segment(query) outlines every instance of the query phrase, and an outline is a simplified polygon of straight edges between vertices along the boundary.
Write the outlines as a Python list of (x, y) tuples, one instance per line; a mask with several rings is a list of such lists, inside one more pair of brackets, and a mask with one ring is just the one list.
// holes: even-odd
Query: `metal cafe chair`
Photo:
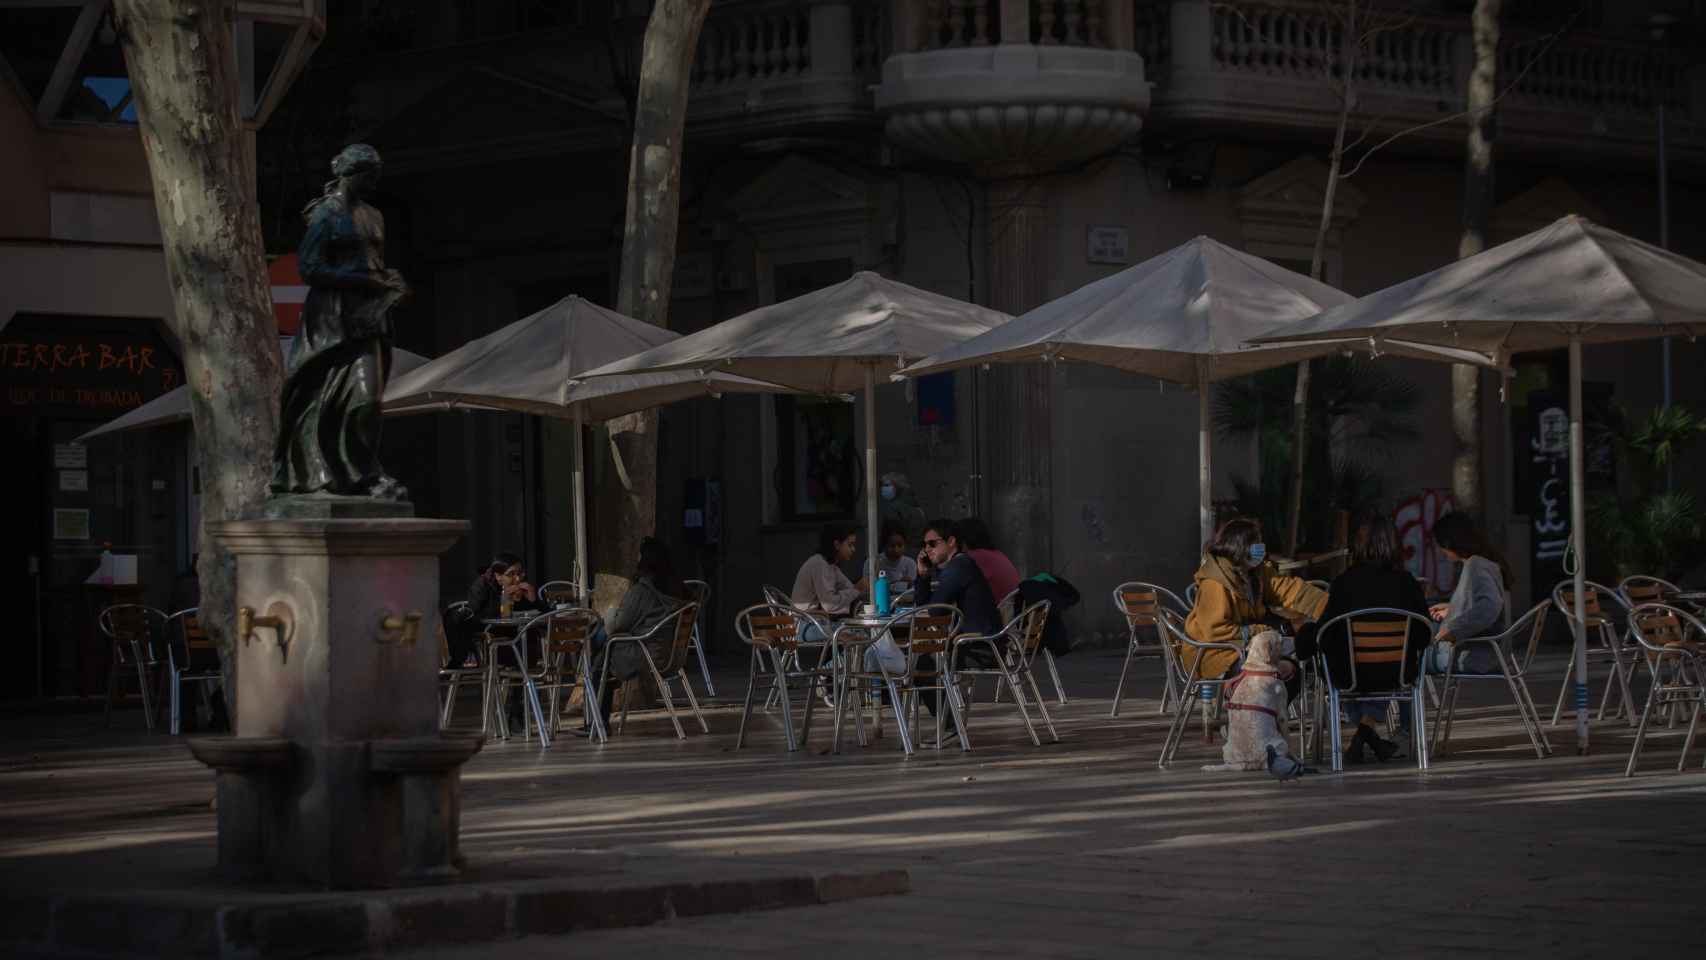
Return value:
[[(670, 681), (679, 680), (687, 699), (704, 733), (709, 733), (709, 728), (688, 680), (686, 666), (690, 644), (699, 609), (697, 603), (688, 603), (679, 607), (643, 634), (616, 635), (609, 638), (599, 666), (599, 692), (611, 678), (608, 671), (609, 658), (622, 644), (632, 644), (637, 647), (647, 665), (649, 675), (663, 701), (679, 739), (687, 739), (673, 700)], [(667, 638), (669, 645), (661, 663), (652, 654), (648, 642)], [(618, 734), (624, 728), (630, 705), (625, 697), (616, 730)]]
[(556, 607), (564, 604), (583, 605), (584, 601), (580, 594), (578, 584), (572, 580), (553, 580), (545, 583), (537, 589), (538, 599), (548, 607)]
[[(829, 641), (834, 627), (825, 617), (795, 607), (790, 594), (772, 585), (762, 585), (762, 591), (766, 600), (771, 605), (794, 610), (816, 629), (803, 635), (799, 643), (788, 655), (793, 658), (799, 658), (799, 648), (818, 651), (820, 667), (835, 654), (833, 646)], [(776, 704), (778, 692), (775, 688), (767, 694), (763, 707), (764, 712), (769, 712)], [(833, 707), (833, 694), (828, 688), (818, 691), (826, 706)]]
[(1202, 663), (1206, 654), (1212, 651), (1229, 651), (1241, 658), (1244, 652), (1238, 645), (1229, 643), (1202, 643), (1193, 638), (1185, 631), (1185, 617), (1163, 605), (1159, 612), (1159, 623), (1166, 632), (1163, 642), (1174, 644), (1179, 651), (1190, 650), (1195, 654), (1181, 681), (1174, 712), (1158, 763), (1163, 767), (1171, 762), (1182, 740), (1193, 704), (1201, 704), (1205, 737), (1209, 735), (1219, 699), (1232, 674), (1221, 677), (1205, 677), (1201, 675)]
[[(944, 722), (950, 710), (955, 720), (955, 731), (963, 752), (971, 748), (965, 730), (965, 706), (955, 674), (952, 643), (964, 621), (957, 607), (947, 604), (928, 604), (912, 608), (891, 619), (889, 627), (897, 643), (906, 654), (906, 667), (896, 684), (900, 700), (910, 710), (911, 724), (900, 724), (904, 748), (916, 747), (914, 734), (918, 728), (921, 691), (937, 691), (940, 699), (936, 713), (935, 749), (940, 749), (945, 731)], [(926, 657), (932, 658), (928, 666), (920, 662)]]
[[(1525, 677), (1540, 644), (1550, 600), (1543, 600), (1518, 619), (1511, 627), (1496, 635), (1458, 640), (1445, 672), (1440, 693), (1440, 713), (1435, 719), (1430, 756), (1438, 757), (1450, 740), (1458, 694), (1464, 681), (1505, 681), (1538, 758), (1551, 755), (1552, 748), (1545, 734), (1538, 711)], [(1483, 645), (1492, 651), (1498, 666), (1494, 673), (1459, 673), (1455, 672), (1456, 652), (1477, 646)], [(1516, 641), (1526, 635), (1526, 647), (1519, 653), (1515, 647)]]
[[(1026, 704), (1025, 687), (1027, 683), (1054, 743), (1060, 740), (1035, 679), (1032, 666), (1042, 645), (1043, 633), (1049, 610), (1049, 601), (1042, 601), (1020, 611), (1001, 630), (989, 635), (960, 634), (952, 640), (953, 659), (960, 660), (961, 650), (982, 649), (990, 653), (991, 665), (961, 664), (953, 667), (953, 676), (956, 686), (963, 681), (973, 681), (980, 676), (996, 677), (997, 689), (1006, 686), (1012, 694), (1034, 746), (1042, 745)], [(965, 727), (969, 723), (970, 697), (964, 697), (959, 719), (960, 737), (966, 749), (970, 750), (970, 736)]]
[(1706, 706), (1706, 623), (1687, 611), (1665, 603), (1645, 603), (1632, 608), (1629, 619), (1629, 631), (1648, 660), (1653, 679), (1625, 769), (1625, 777), (1633, 776), (1655, 708), (1692, 707), (1688, 730), (1677, 763), (1677, 771), (1683, 770), (1697, 734), (1702, 711)]
[[(507, 718), (507, 697), (512, 687), (520, 686), (526, 699), (523, 728), (524, 739), (529, 737), (531, 728), (538, 728), (541, 748), (550, 746), (552, 732), (546, 722), (537, 682), (543, 671), (543, 638), (551, 616), (551, 611), (533, 617), (511, 636), (495, 636), (489, 633), (486, 654), (488, 659), (485, 681), (491, 694), (482, 698), (483, 706), (495, 716), (499, 739), (508, 739), (511, 735)], [(535, 650), (542, 655), (537, 662), (531, 654)], [(530, 636), (537, 636), (541, 642), (529, 643)], [(512, 662), (506, 665), (503, 656), (506, 652)], [(528, 725), (529, 713), (532, 723)]]
[[(1041, 652), (1049, 671), (1059, 704), (1063, 706), (1068, 704), (1069, 700), (1060, 677), (1056, 661), (1051, 651), (1044, 647)], [(1020, 592), (1016, 589), (1008, 594), (1000, 603), (999, 610), (1002, 617), (1010, 621), (1020, 613)], [(1000, 701), (1002, 686), (996, 685), (995, 700)]]
[[(1630, 668), (1637, 649), (1620, 635), (1616, 623), (1602, 608), (1602, 597), (1608, 597), (1621, 607), (1627, 607), (1620, 593), (1592, 581), (1587, 581), (1583, 600), (1586, 632), (1590, 642), (1587, 657), (1610, 660), (1613, 676), (1608, 678), (1596, 719), (1604, 720), (1613, 691), (1617, 691), (1622, 699), (1617, 711), (1627, 708), (1629, 726), (1636, 725), (1635, 706), (1630, 687)], [(1576, 620), (1573, 581), (1565, 580), (1555, 586), (1551, 597), (1553, 606), (1560, 611), (1573, 632)], [(1576, 659), (1572, 656), (1568, 661), (1550, 725), (1557, 726), (1570, 690)], [(1598, 649), (1592, 647), (1591, 642), (1596, 636), (1599, 642)], [(1625, 651), (1631, 655), (1627, 661)]]
[(445, 608), (439, 624), (440, 653), (441, 665), (439, 672), (440, 684), (444, 699), (439, 722), (440, 730), (448, 728), (452, 720), (460, 685), (464, 678), (473, 678), (481, 683), (482, 701), (482, 716), (481, 733), (487, 732), (490, 713), (489, 699), (491, 691), (484, 682), (488, 666), (484, 661), (478, 667), (467, 667), (460, 663), (450, 663), (446, 624), (464, 618), (469, 610), (468, 601), (456, 601)]
[(122, 603), (105, 607), (97, 616), (98, 629), (108, 642), (110, 653), (104, 723), (109, 727), (113, 705), (117, 697), (121, 676), (134, 671), (142, 702), (146, 729), (151, 731), (156, 727), (152, 687), (159, 662), (156, 644), (163, 637), (168, 615), (157, 608), (143, 604)]
[(591, 733), (601, 744), (608, 741), (608, 735), (598, 703), (592, 659), (591, 639), (602, 625), (602, 616), (582, 606), (552, 610), (542, 639), (543, 649), (542, 670), (536, 684), (542, 695), (549, 694), (547, 711), (550, 732), (555, 735), (560, 731), (562, 714), (567, 706), (566, 692), (578, 686), (582, 689), (582, 703)]
[[(1158, 712), (1165, 713), (1168, 707), (1178, 696), (1177, 682), (1181, 677), (1181, 671), (1159, 620), (1163, 603), (1183, 617), (1188, 613), (1188, 606), (1173, 592), (1156, 584), (1139, 581), (1129, 581), (1116, 586), (1113, 591), (1114, 606), (1128, 624), (1128, 645), (1109, 718), (1117, 718), (1123, 696), (1123, 690), (1133, 658), (1156, 656), (1164, 662), (1164, 688)], [(1156, 632), (1153, 648), (1142, 639), (1146, 630), (1152, 628)]]
[[(1331, 661), (1324, 650), (1317, 657), (1325, 684), (1328, 701), (1327, 725), (1331, 732), (1332, 770), (1339, 771), (1343, 765), (1342, 729), (1339, 720), (1342, 703), (1369, 701), (1408, 704), (1412, 712), (1412, 745), (1419, 770), (1429, 769), (1428, 736), (1426, 728), (1426, 698), (1417, 676), (1405, 677), (1412, 635), (1432, 637), (1432, 623), (1426, 616), (1397, 608), (1373, 607), (1349, 612), (1326, 622), (1317, 633), (1323, 649), (1337, 627), (1344, 631), (1348, 650), (1348, 681), (1342, 689), (1331, 673)], [(1357, 668), (1375, 665), (1399, 667), (1399, 681), (1394, 689), (1382, 691), (1362, 691), (1358, 689)]]
[(701, 580), (685, 580), (684, 584), (692, 595), (691, 599), (699, 606), (700, 615), (694, 621), (691, 646), (696, 656), (708, 697), (716, 697), (714, 685), (709, 669), (704, 647), (702, 624), (710, 608), (709, 603), (711, 592), (708, 582)]
[[(780, 702), (788, 752), (795, 752), (809, 737), (816, 689), (834, 684), (834, 670), (819, 659), (818, 665), (807, 667), (798, 655), (810, 618), (791, 606), (765, 603), (750, 606), (735, 615), (736, 634), (750, 647), (749, 676), (735, 748), (742, 749), (754, 705), (754, 692), (762, 682)], [(803, 731), (797, 736), (794, 728), (792, 690), (796, 684), (802, 686), (805, 697)]]
[(169, 733), (175, 736), (181, 733), (182, 688), (185, 683), (197, 683), (201, 702), (212, 712), (212, 685), (223, 683), (224, 676), (217, 646), (199, 623), (199, 608), (192, 607), (172, 613), (165, 622), (164, 634), (166, 650), (165, 677), (167, 684), (169, 719)]

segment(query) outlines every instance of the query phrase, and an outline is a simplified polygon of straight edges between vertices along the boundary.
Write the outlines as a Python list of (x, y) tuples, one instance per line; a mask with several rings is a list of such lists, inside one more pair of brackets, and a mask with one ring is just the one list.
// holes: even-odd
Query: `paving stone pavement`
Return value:
[[(980, 703), (973, 714), (974, 753), (928, 751), (904, 761), (894, 735), (829, 756), (825, 728), (815, 728), (810, 750), (786, 755), (775, 718), (763, 720), (746, 750), (731, 749), (745, 675), (719, 674), (722, 697), (709, 712), (713, 733), (677, 742), (663, 714), (635, 715), (624, 735), (602, 749), (566, 736), (547, 750), (519, 742), (489, 745), (465, 770), (463, 844), (471, 863), (544, 873), (617, 864), (697, 869), (898, 866), (912, 871), (910, 895), (799, 909), (665, 922), (661, 925), (413, 951), (419, 957), (866, 955), (917, 947), (942, 955), (1111, 956), (1311, 956), (1352, 951), (1394, 956), (1477, 954), (1572, 957), (1699, 956), (1706, 941), (1706, 779), (1698, 746), (1685, 773), (1674, 770), (1682, 729), (1651, 735), (1638, 776), (1621, 777), (1632, 733), (1621, 720), (1596, 724), (1593, 755), (1576, 758), (1569, 722), (1550, 732), (1559, 755), (1537, 761), (1510, 707), (1491, 686), (1465, 692), (1452, 747), (1427, 773), (1399, 760), (1282, 784), (1260, 775), (1201, 772), (1218, 754), (1194, 729), (1171, 769), (1155, 766), (1166, 721), (1156, 713), (1155, 663), (1117, 720), (1107, 718), (1119, 657), (1082, 651), (1060, 661), (1072, 703), (1054, 709), (1062, 743), (1031, 747), (1012, 705)], [(192, 871), (212, 862), (211, 778), (181, 748), (162, 736), (98, 731), (99, 717), (16, 718), (17, 735), (0, 750), (0, 868), (9, 880), (134, 885), (167, 862)], [(1541, 661), (1534, 696), (1546, 705), (1556, 693), (1564, 660), (1556, 653)], [(141, 726), (136, 713), (114, 722)]]

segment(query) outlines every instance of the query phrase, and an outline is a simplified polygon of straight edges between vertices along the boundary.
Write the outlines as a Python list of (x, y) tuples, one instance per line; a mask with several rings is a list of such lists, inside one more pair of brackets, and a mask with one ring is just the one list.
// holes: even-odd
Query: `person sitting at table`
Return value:
[[(1429, 614), (1439, 624), (1426, 660), (1426, 670), (1443, 674), (1455, 649), (1455, 641), (1489, 635), (1500, 621), (1508, 601), (1508, 591), (1515, 583), (1508, 563), (1500, 552), (1490, 544), (1469, 514), (1452, 511), (1435, 522), (1432, 535), (1436, 544), (1449, 559), (1462, 565), (1458, 581), (1448, 602), (1430, 607)], [(1458, 673), (1490, 673), (1498, 670), (1497, 659), (1485, 645), (1477, 645), (1460, 653), (1452, 671)]]
[(843, 523), (828, 523), (821, 528), (818, 550), (809, 557), (798, 570), (790, 597), (795, 607), (804, 611), (821, 613), (837, 617), (850, 615), (854, 602), (869, 594), (869, 577), (862, 577), (856, 582), (850, 581), (839, 565), (851, 561), (856, 554), (858, 546), (858, 532), (856, 527)]
[[(1283, 607), (1317, 620), (1327, 601), (1327, 595), (1300, 578), (1280, 575), (1267, 556), (1259, 520), (1241, 517), (1224, 523), (1207, 549), (1194, 579), (1198, 591), (1196, 602), (1185, 622), (1186, 632), (1199, 643), (1233, 644), (1241, 649), (1247, 640), (1247, 628), (1261, 627), (1270, 617), (1270, 607)], [(1215, 650), (1203, 653), (1199, 676), (1219, 679), (1236, 671), (1240, 655), (1229, 651)], [(1276, 666), (1294, 699), (1302, 687), (1295, 660), (1284, 658)], [(1184, 669), (1189, 671), (1196, 662), (1198, 651), (1187, 648), (1178, 651)]]
[(891, 599), (911, 589), (917, 575), (917, 565), (914, 558), (906, 554), (906, 537), (900, 530), (891, 528), (883, 533), (884, 551), (878, 558), (878, 569), (880, 574), (886, 574)]
[[(914, 584), (915, 606), (947, 604), (957, 607), (961, 614), (960, 631), (964, 634), (991, 635), (1002, 629), (1000, 614), (989, 584), (974, 559), (963, 550), (956, 524), (944, 518), (931, 521), (925, 531), (922, 549), (917, 558), (918, 577)], [(956, 665), (969, 661), (980, 666), (993, 666), (988, 649), (969, 647), (962, 650)], [(933, 716), (937, 708), (937, 690), (923, 690), (920, 695)], [(918, 667), (926, 672), (934, 669), (934, 657), (927, 655), (919, 659)], [(953, 729), (953, 718), (950, 713), (944, 733)]]
[[(635, 642), (609, 646), (609, 637), (645, 635), (679, 608), (688, 593), (684, 583), (676, 576), (668, 547), (658, 538), (646, 537), (640, 543), (638, 560), (632, 581), (618, 605), (609, 611), (602, 626), (590, 638), (595, 661), (602, 655), (603, 664), (599, 674), (599, 707), (608, 722), (617, 686), (648, 671), (646, 655)], [(669, 658), (674, 637), (668, 630), (644, 643), (653, 664), (663, 664)]]
[[(1318, 637), (1318, 627), (1352, 611), (1378, 607), (1404, 610), (1427, 616), (1427, 604), (1421, 586), (1403, 565), (1403, 556), (1394, 523), (1384, 514), (1372, 514), (1358, 526), (1349, 554), (1349, 566), (1331, 582), (1326, 606), (1316, 623), (1307, 624), (1297, 635), (1296, 647), (1299, 658), (1308, 659), (1319, 650), (1325, 657), (1333, 680), (1344, 690), (1351, 676), (1350, 647), (1346, 624), (1337, 625), (1328, 636)], [(1396, 664), (1362, 664), (1356, 670), (1357, 691), (1371, 693), (1395, 689), (1418, 676), (1420, 659), (1430, 639), (1426, 631), (1412, 621), (1408, 660), (1401, 673)], [(1347, 763), (1362, 763), (1365, 745), (1383, 762), (1399, 754), (1398, 743), (1378, 737), (1374, 724), (1386, 715), (1386, 703), (1370, 701), (1346, 704), (1346, 712), (1357, 722), (1356, 731), (1344, 754)], [(1401, 712), (1403, 730), (1410, 730), (1409, 712)]]
[(977, 564), (998, 604), (1017, 589), (1022, 578), (1016, 567), (1008, 557), (994, 545), (992, 537), (985, 523), (978, 517), (970, 517), (958, 522), (956, 526), (962, 549)]
[(447, 666), (472, 666), (477, 660), (475, 639), (485, 630), (485, 621), (499, 618), (503, 598), (509, 597), (513, 609), (526, 611), (543, 609), (534, 587), (527, 580), (521, 558), (513, 553), (503, 552), (479, 570), (468, 591), (466, 610), (458, 617), (446, 619)]

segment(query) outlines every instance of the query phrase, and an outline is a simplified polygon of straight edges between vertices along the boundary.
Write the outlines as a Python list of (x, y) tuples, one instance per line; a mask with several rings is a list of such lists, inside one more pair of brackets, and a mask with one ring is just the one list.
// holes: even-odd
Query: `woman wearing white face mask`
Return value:
[[(1223, 525), (1206, 551), (1194, 579), (1198, 590), (1196, 603), (1186, 620), (1186, 631), (1193, 639), (1205, 643), (1230, 643), (1242, 647), (1246, 640), (1244, 627), (1261, 625), (1269, 615), (1269, 607), (1283, 607), (1317, 619), (1327, 604), (1327, 594), (1299, 578), (1279, 575), (1276, 566), (1267, 560), (1260, 522), (1249, 518), (1236, 518)], [(1204, 657), (1200, 676), (1221, 677), (1236, 667), (1238, 657), (1228, 651), (1209, 651)], [(1295, 664), (1281, 660), (1278, 670), (1291, 688), (1295, 685)], [(1184, 666), (1188, 671), (1194, 662), (1194, 650), (1183, 650)]]

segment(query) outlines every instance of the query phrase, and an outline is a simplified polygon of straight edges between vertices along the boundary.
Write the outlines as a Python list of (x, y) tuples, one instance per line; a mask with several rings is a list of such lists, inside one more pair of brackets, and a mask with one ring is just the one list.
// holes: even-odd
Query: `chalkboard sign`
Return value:
[(98, 320), (24, 315), (16, 318), (0, 333), (0, 408), (8, 415), (43, 415), (99, 418), (116, 416), (182, 384), (183, 376), (175, 354), (155, 332), (151, 320)]
[[(1568, 576), (1563, 565), (1571, 534), (1571, 485), (1569, 467), (1570, 422), (1567, 393), (1535, 392), (1529, 395), (1526, 421), (1517, 438), (1516, 452), (1525, 469), (1518, 471), (1518, 507), (1529, 515), (1533, 603), (1550, 597), (1553, 587)], [(1591, 428), (1610, 406), (1612, 386), (1603, 382), (1583, 384), (1587, 442), (1584, 460), (1586, 483), (1590, 492), (1615, 487), (1615, 451), (1609, 434)]]

